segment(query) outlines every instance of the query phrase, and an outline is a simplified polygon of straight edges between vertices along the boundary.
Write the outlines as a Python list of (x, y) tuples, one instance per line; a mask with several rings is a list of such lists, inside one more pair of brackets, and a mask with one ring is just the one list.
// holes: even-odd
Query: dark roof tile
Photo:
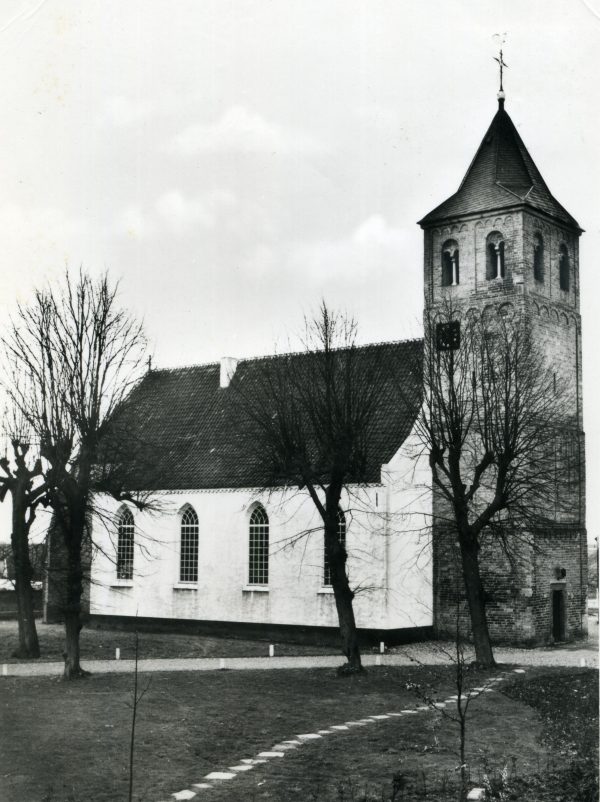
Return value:
[[(126, 429), (132, 442), (143, 443), (144, 448), (135, 452), (151, 455), (146, 459), (139, 459), (129, 466), (127, 485), (139, 489), (194, 489), (260, 487), (269, 485), (269, 473), (248, 436), (253, 424), (250, 420), (240, 421), (239, 403), (235, 403), (236, 382), (244, 381), (247, 386), (262, 379), (265, 364), (276, 370), (290, 355), (240, 360), (229, 388), (219, 388), (220, 367), (217, 363), (149, 372), (128, 398), (118, 418), (120, 432)], [(393, 368), (380, 378), (381, 392), (369, 440), (365, 481), (379, 482), (381, 465), (389, 461), (409, 434), (415, 419), (415, 405), (409, 411), (403, 397), (421, 398), (417, 380), (422, 358), (422, 340), (364, 346), (359, 349), (361, 359), (384, 358)], [(291, 356), (302, 360), (306, 353)]]
[(458, 216), (515, 207), (529, 207), (542, 212), (572, 227), (580, 229), (579, 224), (552, 195), (523, 142), (510, 117), (501, 107), (496, 114), (457, 192), (421, 219), (420, 225), (424, 227)]

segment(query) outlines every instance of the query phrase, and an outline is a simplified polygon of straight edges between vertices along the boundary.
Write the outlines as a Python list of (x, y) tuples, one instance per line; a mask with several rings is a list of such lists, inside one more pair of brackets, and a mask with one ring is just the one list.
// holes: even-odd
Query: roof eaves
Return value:
[[(451, 221), (464, 221), (477, 218), (484, 214), (492, 213), (496, 214), (517, 209), (532, 211), (546, 218), (553, 223), (574, 228), (581, 234), (585, 231), (571, 215), (554, 199), (557, 204), (564, 212), (564, 217), (552, 214), (527, 201), (527, 196), (521, 198), (502, 185), (502, 189), (507, 191), (517, 199), (514, 203), (492, 206), (477, 210), (452, 214), (442, 214), (438, 216), (431, 216), (436, 212), (436, 208), (417, 223), (423, 229), (435, 226)], [(437, 209), (442, 207), (447, 202), (445, 201)], [(455, 196), (451, 196), (448, 200)]]

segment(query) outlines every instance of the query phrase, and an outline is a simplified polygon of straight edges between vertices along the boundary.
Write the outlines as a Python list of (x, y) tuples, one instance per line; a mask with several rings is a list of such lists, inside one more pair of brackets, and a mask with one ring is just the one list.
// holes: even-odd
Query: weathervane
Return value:
[(501, 34), (495, 34), (493, 38), (498, 38), (500, 41), (499, 57), (493, 57), (498, 62), (499, 66), (500, 74), (500, 92), (503, 92), (503, 69), (508, 66), (503, 59), (503, 52), (502, 47), (505, 42), (506, 33)]

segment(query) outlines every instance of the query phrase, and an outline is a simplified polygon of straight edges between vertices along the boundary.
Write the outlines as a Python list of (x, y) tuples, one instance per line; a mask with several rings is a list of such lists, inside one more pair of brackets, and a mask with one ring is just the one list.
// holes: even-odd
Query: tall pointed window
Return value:
[(134, 519), (132, 513), (128, 508), (124, 507), (119, 513), (117, 521), (117, 579), (131, 580), (133, 576), (134, 542)]
[(486, 239), (486, 280), (505, 278), (505, 246), (504, 239), (501, 233), (496, 231), (489, 234)]
[(567, 247), (564, 243), (559, 246), (559, 276), (560, 290), (569, 291), (570, 287), (570, 272), (569, 255)]
[(454, 240), (447, 240), (442, 247), (442, 286), (455, 286), (459, 284), (459, 251), (457, 242)]
[(179, 578), (181, 582), (198, 582), (198, 551), (199, 535), (198, 518), (194, 509), (190, 506), (186, 506), (182, 512), (180, 526), (180, 567)]
[[(337, 533), (338, 541), (343, 548), (346, 549), (346, 521), (345, 516), (342, 510), (338, 510), (338, 520)], [(323, 586), (331, 586), (332, 583), (331, 578), (331, 572), (326, 547), (324, 547), (324, 563)]]
[(534, 277), (536, 281), (543, 282), (544, 280), (544, 245), (542, 236), (538, 233), (534, 234), (533, 247), (533, 265)]
[(248, 581), (250, 585), (267, 585), (269, 580), (269, 521), (266, 511), (261, 505), (257, 505), (250, 516), (249, 527), (249, 566)]

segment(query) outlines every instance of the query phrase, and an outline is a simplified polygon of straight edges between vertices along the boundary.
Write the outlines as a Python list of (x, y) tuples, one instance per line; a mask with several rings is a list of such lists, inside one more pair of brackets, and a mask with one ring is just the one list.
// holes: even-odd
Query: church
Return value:
[[(261, 472), (235, 428), (229, 396), (236, 382), (260, 373), (261, 359), (224, 358), (220, 363), (148, 372), (129, 401), (156, 451), (151, 475), (140, 466), (136, 487), (152, 491), (159, 502), (153, 511), (138, 511), (132, 506), (105, 501), (115, 526), (96, 525), (88, 606), (93, 625), (131, 623), (225, 633), (247, 631), (299, 633), (304, 637), (336, 632), (337, 618), (320, 519), (305, 490), (265, 487)], [(582, 414), (581, 325), (579, 310), (579, 224), (552, 195), (505, 108), (505, 96), (499, 92), (497, 110), (457, 191), (419, 221), (424, 235), (423, 277), (425, 314), (430, 314), (448, 298), (469, 313), (488, 315), (510, 308), (527, 317), (542, 359), (552, 362), (557, 376), (574, 388), (571, 417), (576, 423), (569, 445), (575, 456), (572, 503), (557, 507), (552, 524), (532, 532), (515, 565), (497, 546), (488, 546), (481, 556), (490, 633), (494, 641), (528, 644), (564, 641), (586, 635), (587, 552), (585, 522), (585, 454)], [(348, 551), (347, 567), (359, 630), (387, 643), (454, 632), (457, 577), (453, 534), (440, 524), (443, 510), (433, 490), (428, 457), (419, 446), (414, 416), (388, 403), (378, 417), (371, 440), (366, 481), (346, 487), (340, 506), (339, 537)], [(365, 352), (407, 364), (423, 359), (422, 342), (407, 341), (367, 346)]]

